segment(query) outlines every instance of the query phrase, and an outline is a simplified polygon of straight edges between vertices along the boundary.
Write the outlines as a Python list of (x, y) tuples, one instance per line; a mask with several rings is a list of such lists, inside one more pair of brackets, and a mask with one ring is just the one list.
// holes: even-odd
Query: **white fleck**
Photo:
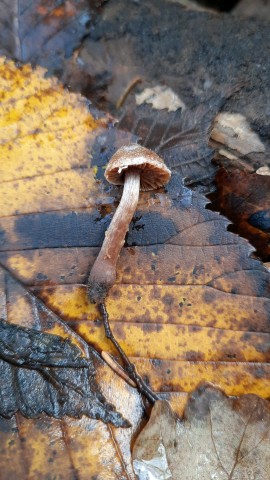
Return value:
[(161, 442), (158, 448), (158, 454), (160, 455), (149, 460), (139, 459), (141, 460), (135, 459), (133, 463), (134, 470), (139, 480), (167, 480), (172, 479), (172, 474), (169, 468), (167, 461), (166, 453), (164, 445)]
[(259, 168), (256, 172), (257, 174), (262, 175), (270, 176), (270, 170), (269, 166), (263, 166)]

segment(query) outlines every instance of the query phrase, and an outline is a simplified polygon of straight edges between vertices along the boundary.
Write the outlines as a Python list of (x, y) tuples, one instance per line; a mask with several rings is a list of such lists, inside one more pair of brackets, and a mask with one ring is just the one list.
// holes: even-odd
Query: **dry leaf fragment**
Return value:
[(211, 139), (223, 144), (232, 149), (244, 155), (254, 152), (265, 152), (265, 147), (258, 136), (251, 128), (246, 118), (242, 114), (223, 112), (216, 116), (211, 134)]
[(256, 173), (259, 175), (263, 175), (270, 176), (270, 170), (269, 166), (264, 166), (260, 167), (260, 168), (256, 170)]
[(156, 85), (155, 87), (149, 88), (145, 88), (141, 93), (136, 95), (136, 104), (141, 106), (144, 102), (152, 105), (154, 109), (158, 110), (167, 109), (169, 112), (179, 110), (177, 109), (181, 108), (183, 112), (186, 108), (186, 105), (172, 89), (168, 87), (160, 85)]
[(203, 480), (213, 479), (218, 480), (247, 480), (253, 479), (268, 480), (270, 473), (270, 454), (269, 450), (270, 430), (270, 408), (268, 402), (254, 395), (245, 395), (237, 399), (227, 397), (219, 390), (211, 386), (203, 385), (190, 395), (185, 411), (183, 420), (178, 419), (166, 401), (159, 401), (154, 405), (149, 422), (137, 438), (133, 450), (133, 465), (139, 480), (192, 480), (196, 478)]

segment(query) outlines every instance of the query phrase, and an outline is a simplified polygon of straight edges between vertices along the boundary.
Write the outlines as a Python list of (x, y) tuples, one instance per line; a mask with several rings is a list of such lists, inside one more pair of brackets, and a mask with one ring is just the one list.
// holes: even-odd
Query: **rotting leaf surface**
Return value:
[(270, 437), (270, 408), (268, 402), (254, 395), (245, 395), (238, 399), (229, 398), (216, 388), (204, 385), (199, 388), (190, 395), (185, 409), (183, 421), (177, 418), (166, 401), (159, 401), (154, 405), (149, 422), (136, 440), (133, 450), (133, 464), (139, 480), (193, 480), (197, 478), (204, 480), (249, 480), (253, 478), (257, 480), (268, 480), (270, 473), (269, 467), (270, 463), (269, 441)]
[(105, 399), (99, 390), (95, 377), (95, 371), (91, 354), (89, 359), (82, 357), (82, 353), (79, 348), (68, 340), (58, 336), (0, 321), (0, 415), (10, 418), (17, 410), (27, 417), (36, 417), (44, 412), (57, 418), (62, 418), (65, 414), (75, 418), (84, 415), (110, 422), (119, 427), (129, 426), (129, 422), (124, 420)]
[(237, 170), (231, 170), (227, 171), (223, 168), (219, 170), (216, 180), (218, 190), (214, 197), (212, 208), (217, 210), (217, 208), (233, 222), (233, 227), (235, 231), (246, 238), (256, 247), (258, 255), (265, 261), (270, 260), (270, 177), (261, 175), (253, 174)]

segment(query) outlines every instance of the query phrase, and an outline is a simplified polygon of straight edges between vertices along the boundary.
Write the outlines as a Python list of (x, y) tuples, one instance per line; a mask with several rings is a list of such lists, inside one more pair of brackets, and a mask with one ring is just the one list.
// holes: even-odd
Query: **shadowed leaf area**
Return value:
[[(7, 472), (15, 472), (11, 459), (13, 454), (22, 455), (21, 437), (28, 438), (24, 445), (30, 459), (26, 465), (19, 460), (21, 478), (34, 478), (42, 472), (45, 478), (57, 473), (61, 463), (61, 479), (134, 479), (129, 448), (142, 421), (142, 405), (138, 393), (104, 365), (96, 351), (85, 344), (115, 354), (106, 338), (98, 309), (87, 300), (86, 281), (104, 238), (104, 234), (121, 196), (121, 189), (108, 185), (102, 174), (109, 157), (122, 145), (134, 140), (134, 134), (107, 127), (106, 118), (95, 119), (83, 98), (67, 92), (53, 79), (45, 78), (43, 69), (32, 70), (29, 66), (18, 67), (11, 62), (3, 60), (0, 66), (0, 93), (2, 104), (0, 115), (0, 150), (6, 165), (1, 164), (0, 203), (0, 260), (2, 267), (0, 317), (12, 324), (69, 338), (81, 349), (85, 358), (93, 358), (97, 382), (104, 396), (133, 426), (128, 429), (121, 429), (84, 416), (81, 420), (65, 419), (28, 420), (18, 414), (10, 420), (3, 420), (2, 453)], [(183, 185), (179, 170), (175, 169), (167, 189), (141, 193), (138, 206), (118, 262), (116, 283), (111, 290), (106, 301), (113, 332), (128, 355), (132, 358), (138, 371), (153, 389), (169, 400), (176, 411), (182, 412), (188, 393), (195, 389), (202, 380), (217, 384), (227, 395), (256, 394), (266, 398), (270, 395), (270, 360), (269, 273), (259, 261), (249, 257), (252, 250), (247, 241), (227, 231), (228, 220), (205, 208), (208, 199)], [(60, 440), (56, 447), (55, 462), (47, 462), (53, 447), (49, 440), (51, 435)], [(6, 438), (14, 440), (16, 447), (6, 445)], [(33, 447), (37, 457), (29, 453)]]
[(217, 193), (213, 194), (214, 199), (210, 207), (214, 209), (219, 209), (220, 212), (228, 217), (233, 223), (231, 229), (249, 240), (254, 246), (259, 257), (266, 261), (270, 261), (270, 177), (256, 174), (252, 174), (237, 170), (227, 171), (221, 168), (216, 177)]
[(215, 478), (217, 480), (248, 480), (252, 478), (267, 480), (269, 476), (269, 435), (270, 411), (268, 402), (253, 395), (245, 395), (238, 399), (227, 398), (221, 391), (210, 386), (200, 386), (189, 398), (185, 409), (183, 421), (179, 419), (172, 411), (168, 403), (164, 401), (158, 401), (153, 408), (149, 422), (136, 440), (133, 450), (133, 464), (139, 480), (151, 479), (160, 480), (171, 479), (176, 480), (182, 478), (186, 480)]
[(216, 114), (226, 100), (226, 94), (224, 91), (223, 94), (209, 100), (207, 104), (203, 104), (193, 110), (187, 110), (183, 112), (179, 110), (174, 113), (165, 110), (157, 111), (146, 105), (135, 108), (134, 107), (126, 110), (119, 122), (119, 127), (131, 132), (141, 139), (141, 143), (148, 148), (155, 150), (158, 154), (162, 156), (172, 170), (179, 173), (185, 180), (186, 185), (207, 181), (211, 175), (214, 175), (215, 170), (215, 166), (210, 164), (215, 151), (208, 146), (211, 124)]

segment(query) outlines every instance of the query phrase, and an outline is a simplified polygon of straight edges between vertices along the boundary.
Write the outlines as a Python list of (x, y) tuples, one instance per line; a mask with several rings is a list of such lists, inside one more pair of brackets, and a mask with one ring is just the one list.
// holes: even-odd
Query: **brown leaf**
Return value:
[(181, 478), (207, 480), (212, 477), (218, 480), (243, 480), (252, 478), (268, 480), (270, 472), (269, 468), (270, 412), (269, 403), (254, 395), (245, 395), (238, 399), (228, 398), (219, 390), (207, 385), (199, 388), (190, 395), (184, 414), (184, 418), (181, 422), (172, 411), (168, 403), (164, 401), (159, 401), (154, 405), (149, 422), (136, 440), (133, 450), (133, 464), (139, 480), (153, 479), (158, 480), (172, 479), (177, 480)]
[(217, 209), (233, 222), (233, 231), (248, 239), (254, 246), (258, 255), (265, 261), (269, 260), (270, 255), (270, 176), (253, 174), (238, 170), (228, 171), (221, 169), (218, 173), (216, 179), (218, 190), (212, 205), (213, 209)]
[(194, 110), (178, 110), (173, 113), (165, 110), (157, 111), (145, 105), (127, 110), (119, 122), (119, 128), (130, 131), (137, 136), (142, 144), (148, 148), (155, 150), (165, 159), (169, 167), (180, 174), (185, 180), (186, 185), (202, 182), (215, 173), (215, 166), (210, 163), (214, 155), (214, 150), (208, 146), (209, 132), (213, 118), (223, 103), (224, 98), (216, 98), (211, 102), (202, 105)]

